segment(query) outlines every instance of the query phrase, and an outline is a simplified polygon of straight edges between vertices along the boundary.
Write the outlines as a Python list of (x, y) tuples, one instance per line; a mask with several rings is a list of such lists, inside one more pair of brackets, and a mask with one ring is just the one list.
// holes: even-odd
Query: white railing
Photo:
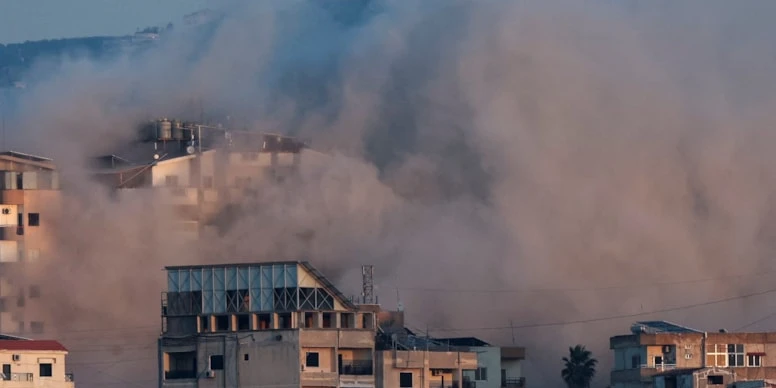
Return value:
[(644, 364), (640, 365), (640, 369), (651, 368), (658, 369), (656, 370), (663, 371), (676, 369), (676, 364), (668, 364), (662, 363), (664, 364)]

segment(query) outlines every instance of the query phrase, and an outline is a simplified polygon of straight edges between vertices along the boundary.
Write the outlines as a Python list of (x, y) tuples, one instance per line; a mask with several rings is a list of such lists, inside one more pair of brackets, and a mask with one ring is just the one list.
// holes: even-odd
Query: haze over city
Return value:
[[(776, 49), (775, 2), (575, 1), (514, 2), (349, 0), (231, 1), (180, 0), (31, 2), (0, 1), (0, 113), (3, 125), (0, 160), (0, 355), (3, 377), (62, 382), (63, 386), (470, 388), (680, 387), (686, 380), (731, 387), (772, 387), (776, 382), (776, 302), (773, 297), (776, 169), (775, 158)], [(18, 360), (40, 351), (51, 352), (29, 370)]]

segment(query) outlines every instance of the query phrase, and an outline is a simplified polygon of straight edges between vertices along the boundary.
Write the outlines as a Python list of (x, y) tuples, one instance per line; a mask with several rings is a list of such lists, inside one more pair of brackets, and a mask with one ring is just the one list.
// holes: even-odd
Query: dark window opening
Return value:
[(216, 330), (219, 331), (229, 331), (231, 326), (230, 323), (230, 316), (226, 315), (219, 315), (221, 316), (216, 316)]
[(226, 291), (227, 305), (227, 312), (249, 312), (250, 304), (250, 300), (249, 291), (246, 289), (242, 290), (230, 290)]
[(315, 313), (309, 312), (305, 312), (304, 315), (304, 327), (307, 328), (313, 328), (317, 327), (317, 314)]
[(40, 224), (40, 217), (39, 213), (28, 213), (28, 226), (39, 226)]
[(362, 323), (362, 328), (366, 329), (370, 329), (374, 328), (373, 321), (374, 323), (373, 314), (369, 313), (363, 313), (362, 316), (362, 320), (361, 325)]
[(258, 329), (263, 330), (269, 329), (273, 328), (271, 326), (272, 318), (270, 314), (259, 314), (258, 317)]
[(170, 369), (165, 370), (165, 379), (169, 380), (178, 379), (196, 379), (197, 373), (196, 352), (177, 352), (175, 353), (167, 353), (166, 355), (169, 361), (168, 368)]
[(244, 354), (244, 361), (249, 361), (250, 357), (249, 358), (249, 354), (245, 353), (247, 354)]
[(29, 287), (29, 297), (32, 298), (39, 298), (40, 296), (40, 287), (36, 285), (33, 285)]
[(24, 226), (23, 223), (23, 215), (22, 213), (18, 213), (17, 216), (17, 225), (20, 229), (21, 228)]
[(413, 386), (413, 378), (412, 373), (408, 372), (402, 372), (399, 379), (400, 381), (400, 388), (412, 388)]
[(237, 318), (238, 330), (241, 331), (246, 331), (251, 330), (251, 316), (249, 315), (238, 315)]
[(210, 316), (200, 316), (200, 332), (209, 332), (210, 330)]
[(335, 317), (334, 313), (323, 313), (322, 318), (322, 327), (325, 328), (334, 328), (335, 321)]
[(631, 361), (631, 367), (632, 369), (636, 369), (640, 367), (641, 362), (640, 361), (640, 356), (638, 355), (633, 355)]
[(40, 377), (52, 377), (52, 364), (50, 363), (41, 363), (39, 366), (39, 371)]
[(306, 355), (306, 360), (305, 365), (309, 367), (319, 367), (319, 353), (315, 352), (307, 352)]
[(487, 379), (487, 368), (480, 367), (475, 370), (475, 380), (482, 381), (488, 380)]
[(281, 313), (277, 315), (278, 319), (278, 328), (281, 329), (287, 329), (292, 328), (292, 320), (291, 313)]
[(723, 376), (717, 375), (712, 375), (707, 377), (707, 384), (710, 385), (723, 385), (724, 381)]
[(223, 355), (211, 355), (210, 358), (210, 369), (213, 370), (223, 370), (224, 368), (224, 359)]
[(11, 368), (11, 364), (3, 364), (2, 367), (3, 380), (7, 381), (11, 380), (11, 373), (12, 375)]
[(21, 173), (17, 173), (16, 176), (16, 183), (17, 189), (22, 190), (24, 189), (23, 180), (23, 176)]
[(355, 328), (355, 315), (352, 313), (341, 313), (340, 318), (340, 327), (343, 328)]

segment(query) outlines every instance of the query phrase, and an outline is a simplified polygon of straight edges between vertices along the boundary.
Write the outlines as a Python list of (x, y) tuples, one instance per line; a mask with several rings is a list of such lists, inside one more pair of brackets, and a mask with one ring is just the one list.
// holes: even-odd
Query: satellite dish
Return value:
[(158, 154), (154, 154), (153, 158), (156, 160), (159, 160), (160, 159), (160, 155)]
[(195, 148), (193, 146), (189, 146), (186, 148), (186, 152), (189, 154), (194, 154), (195, 152)]

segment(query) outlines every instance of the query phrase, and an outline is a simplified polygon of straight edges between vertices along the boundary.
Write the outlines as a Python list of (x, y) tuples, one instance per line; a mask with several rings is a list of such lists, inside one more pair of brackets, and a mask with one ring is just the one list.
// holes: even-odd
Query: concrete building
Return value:
[(69, 351), (57, 341), (45, 340), (6, 339), (0, 339), (0, 362), (2, 366), (0, 386), (12, 388), (31, 388), (35, 387), (74, 388), (73, 375), (66, 372), (66, 356)]
[(128, 190), (153, 189), (155, 193), (161, 195), (166, 203), (176, 208), (176, 213), (180, 215), (180, 231), (194, 240), (209, 228), (214, 228), (229, 212), (232, 206), (248, 196), (257, 194), (269, 182), (284, 182), (299, 168), (303, 150), (306, 158), (314, 158), (319, 154), (307, 149), (303, 143), (293, 138), (272, 134), (229, 130), (176, 121), (159, 120), (143, 130), (147, 135), (142, 142), (125, 147), (113, 154), (105, 155), (95, 159), (95, 177), (100, 181), (126, 195)]
[(52, 234), (50, 229), (59, 209), (60, 199), (58, 174), (52, 160), (41, 157), (10, 151), (0, 153), (0, 331), (15, 334), (38, 334), (44, 331), (43, 309), (38, 303), (43, 292), (39, 284), (31, 284), (23, 277), (25, 266), (41, 265), (37, 260), (52, 253)]
[(465, 337), (463, 338), (436, 338), (435, 341), (453, 347), (470, 351), (476, 353), (478, 367), (474, 370), (465, 371), (464, 377), (475, 382), (477, 388), (522, 388), (526, 386), (526, 381), (523, 372), (523, 363), (525, 359), (525, 348), (516, 346), (506, 347), (497, 347), (474, 337)]
[(614, 368), (611, 374), (612, 388), (661, 387), (679, 387), (689, 382), (693, 384), (686, 387), (701, 387), (716, 385), (726, 386), (735, 382), (776, 379), (776, 333), (752, 333), (704, 332), (663, 321), (648, 321), (635, 323), (631, 328), (631, 334), (610, 337), (610, 347), (614, 352)]
[(355, 305), (310, 264), (305, 262), (270, 263), (168, 267), (168, 288), (162, 299), (162, 334), (159, 341), (159, 387), (375, 387), (375, 365), (376, 305)]

